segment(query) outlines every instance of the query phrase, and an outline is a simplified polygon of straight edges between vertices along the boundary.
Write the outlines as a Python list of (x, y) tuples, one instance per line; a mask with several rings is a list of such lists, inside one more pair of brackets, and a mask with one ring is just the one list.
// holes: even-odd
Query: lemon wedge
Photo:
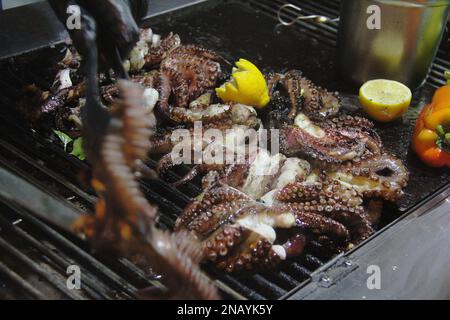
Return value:
[(411, 90), (403, 84), (397, 81), (381, 79), (377, 79), (375, 80), (371, 80), (365, 83), (360, 89), (359, 94), (360, 102), (363, 108), (368, 115), (375, 120), (382, 122), (389, 122), (402, 116), (407, 110), (411, 102), (412, 96)]
[(241, 58), (236, 64), (236, 68), (233, 68), (231, 80), (227, 82), (219, 88), (216, 88), (216, 93), (219, 98), (225, 102), (235, 102), (255, 107), (262, 108), (268, 104), (270, 100), (266, 81), (263, 75), (255, 65), (249, 61)]

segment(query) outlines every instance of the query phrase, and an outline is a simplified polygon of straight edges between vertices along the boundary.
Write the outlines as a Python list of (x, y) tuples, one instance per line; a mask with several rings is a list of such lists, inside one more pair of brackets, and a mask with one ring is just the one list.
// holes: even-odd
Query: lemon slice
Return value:
[(384, 122), (388, 122), (400, 117), (406, 112), (411, 102), (412, 96), (411, 90), (408, 87), (401, 83), (396, 81), (381, 79), (367, 81), (360, 89), (359, 95), (361, 104), (363, 108), (370, 117), (378, 121)]

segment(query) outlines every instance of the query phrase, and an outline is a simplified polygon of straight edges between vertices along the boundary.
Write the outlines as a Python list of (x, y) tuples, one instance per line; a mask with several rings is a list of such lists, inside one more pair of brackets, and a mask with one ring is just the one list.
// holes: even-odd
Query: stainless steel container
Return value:
[[(426, 78), (444, 32), (450, 8), (450, 0), (342, 0), (338, 42), (338, 63), (341, 76), (359, 85), (371, 79), (382, 78), (400, 81), (412, 89), (419, 87)], [(377, 8), (379, 8), (380, 23), (378, 27), (373, 19), (377, 19)]]

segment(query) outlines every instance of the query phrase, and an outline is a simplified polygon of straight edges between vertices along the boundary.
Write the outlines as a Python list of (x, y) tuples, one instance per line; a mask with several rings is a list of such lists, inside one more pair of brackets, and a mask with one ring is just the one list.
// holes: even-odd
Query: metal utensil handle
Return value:
[(280, 23), (285, 26), (290, 26), (294, 24), (299, 21), (308, 20), (314, 20), (314, 22), (319, 23), (324, 23), (337, 22), (339, 21), (339, 17), (335, 18), (332, 18), (321, 15), (303, 15), (301, 14), (289, 21), (285, 20), (282, 16), (283, 12), (287, 9), (292, 9), (302, 13), (303, 9), (295, 5), (291, 4), (288, 3), (281, 6), (278, 11), (277, 16)]

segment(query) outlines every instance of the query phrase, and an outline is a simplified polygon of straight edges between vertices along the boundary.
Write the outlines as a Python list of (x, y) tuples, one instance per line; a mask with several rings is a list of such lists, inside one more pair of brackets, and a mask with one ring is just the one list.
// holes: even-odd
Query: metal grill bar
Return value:
[[(27, 243), (43, 256), (47, 257), (53, 263), (59, 266), (61, 272), (65, 274), (66, 267), (76, 262), (83, 271), (83, 284), (87, 284), (93, 290), (87, 289), (94, 297), (100, 294), (105, 298), (113, 298), (109, 292), (113, 288), (123, 293), (124, 297), (135, 297), (136, 288), (125, 281), (102, 263), (95, 259), (59, 233), (24, 210), (12, 204), (6, 206), (24, 221), (17, 225), (9, 222), (3, 217), (0, 218), (0, 224), (4, 230), (7, 230), (17, 235), (23, 242)], [(24, 223), (29, 229), (38, 230), (42, 237), (47, 240), (39, 240), (23, 227)], [(103, 280), (110, 284), (109, 289), (98, 280)], [(94, 270), (95, 276), (88, 270)], [(54, 250), (58, 251), (55, 254)]]
[(69, 201), (70, 198), (70, 203), (75, 204), (80, 208), (87, 208), (86, 212), (90, 212), (93, 209), (92, 204), (95, 199), (93, 196), (88, 194), (61, 176), (48, 169), (45, 165), (46, 164), (36, 161), (36, 158), (31, 158), (16, 148), (0, 139), (0, 149), (2, 152), (2, 156), (0, 157), (0, 161), (4, 166), (8, 166), (5, 160), (1, 160), (7, 158), (14, 161), (15, 164), (20, 164), (23, 168), (27, 168), (27, 172), (24, 172), (19, 169), (11, 169), (21, 176), (27, 176), (30, 181), (30, 174), (33, 170), (36, 179), (33, 179), (33, 184), (38, 185), (44, 185), (56, 188), (64, 195), (64, 200)]
[(62, 293), (68, 298), (80, 300), (85, 299), (83, 296), (76, 291), (70, 291), (63, 285), (61, 281), (55, 281), (55, 275), (50, 275), (47, 270), (46, 270), (24, 254), (15, 248), (13, 244), (8, 243), (4, 238), (0, 236), (0, 246), (4, 251), (9, 253), (29, 268), (35, 273), (46, 280), (51, 285)]
[(288, 265), (286, 268), (290, 273), (296, 275), (298, 279), (307, 279), (310, 275), (310, 271), (305, 267), (296, 262), (293, 263)]
[(0, 262), (0, 273), (4, 274), (16, 284), (18, 285), (27, 293), (32, 297), (39, 300), (45, 300), (46, 298), (44, 294), (43, 294), (19, 275), (8, 267), (8, 266)]
[[(57, 253), (50, 247), (48, 241), (39, 241), (28, 233), (20, 228), (20, 225), (11, 224), (4, 218), (0, 216), (0, 222), (4, 228), (12, 232), (24, 240), (30, 245), (42, 253), (60, 268), (60, 272), (64, 273), (68, 266), (75, 264), (71, 260), (60, 251)], [(83, 268), (81, 270), (83, 274), (83, 290), (87, 292), (92, 298), (99, 299), (110, 299), (113, 297), (108, 293), (109, 289), (104, 286), (102, 282), (92, 276), (88, 271)], [(95, 291), (91, 289), (95, 287)]]
[[(165, 214), (161, 216), (161, 221), (164, 225), (165, 228), (171, 228), (173, 225), (176, 218), (181, 211), (181, 208), (172, 204), (175, 202), (182, 204), (184, 206), (190, 198), (182, 193), (174, 190), (166, 184), (162, 182), (157, 182), (153, 189), (149, 189), (148, 182), (143, 182), (142, 185), (145, 193), (151, 201), (158, 204), (161, 209), (166, 213), (170, 213), (171, 215)], [(66, 161), (68, 157), (66, 153), (59, 148), (54, 148), (55, 152), (53, 155), (58, 155), (61, 157), (56, 161), (59, 163), (66, 163), (65, 170), (68, 170)], [(44, 145), (44, 149), (49, 148), (53, 148), (56, 146), (52, 144), (36, 133), (34, 138)], [(175, 201), (170, 201), (160, 196), (158, 192), (166, 196), (168, 191), (175, 197)], [(234, 291), (222, 283), (218, 285), (225, 291), (233, 292)], [(86, 163), (75, 161), (71, 164), (87, 168)], [(95, 197), (90, 196), (83, 201), (90, 202), (95, 201)], [(31, 147), (25, 143), (22, 146), (25, 150)], [(142, 271), (139, 275), (142, 281), (143, 273)], [(92, 207), (94, 203), (90, 203), (88, 207)], [(32, 162), (36, 162), (36, 157), (34, 157)], [(39, 169), (46, 168), (39, 165)], [(14, 141), (20, 145), (20, 138), (19, 141)], [(126, 263), (127, 267), (131, 265), (130, 263)], [(155, 188), (158, 193), (154, 193)], [(28, 159), (32, 159), (29, 156)]]

